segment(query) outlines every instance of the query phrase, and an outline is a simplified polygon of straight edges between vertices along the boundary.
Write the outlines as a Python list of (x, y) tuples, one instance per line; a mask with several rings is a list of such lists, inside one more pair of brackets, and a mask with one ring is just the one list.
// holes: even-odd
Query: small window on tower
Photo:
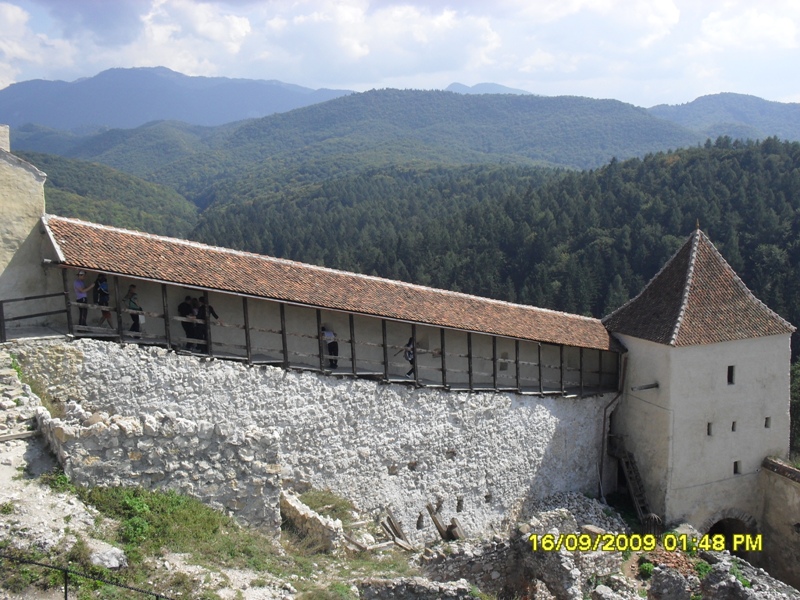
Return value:
[(707, 424), (707, 434), (708, 436), (712, 436), (712, 423), (710, 422), (708, 423)]
[(771, 426), (771, 417), (767, 417), (765, 418), (764, 427), (766, 428), (770, 428)]
[(733, 470), (734, 474), (739, 474), (741, 473), (740, 468), (740, 461), (734, 461), (733, 466)]
[(730, 386), (731, 385), (735, 383), (735, 366), (731, 365), (727, 367), (727, 382)]
[(733, 421), (731, 427), (731, 431), (734, 432), (737, 430), (737, 422), (735, 421)]

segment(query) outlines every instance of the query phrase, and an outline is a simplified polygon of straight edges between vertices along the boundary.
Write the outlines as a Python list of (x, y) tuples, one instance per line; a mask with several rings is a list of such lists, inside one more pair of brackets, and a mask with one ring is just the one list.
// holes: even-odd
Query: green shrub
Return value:
[(652, 575), (654, 568), (654, 564), (649, 562), (645, 562), (641, 564), (640, 563), (638, 573), (642, 579), (649, 579)]
[(75, 486), (69, 481), (69, 479), (60, 467), (57, 467), (50, 472), (42, 474), (39, 480), (53, 491), (57, 493), (75, 493), (77, 490)]
[(711, 565), (705, 561), (699, 560), (694, 565), (695, 570), (697, 573), (699, 578), (701, 579), (705, 578), (712, 569)]

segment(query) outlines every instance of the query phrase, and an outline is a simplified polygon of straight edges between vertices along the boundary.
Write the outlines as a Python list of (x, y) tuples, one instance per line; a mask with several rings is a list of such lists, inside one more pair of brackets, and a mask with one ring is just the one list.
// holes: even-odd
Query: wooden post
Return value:
[(445, 340), (446, 334), (444, 328), (440, 328), (441, 352), (441, 361), (442, 383), (443, 387), (447, 388), (446, 361), (446, 345)]
[(207, 342), (206, 351), (209, 356), (213, 356), (212, 338), (211, 329), (211, 315), (210, 311), (211, 303), (210, 296), (208, 292), (205, 293), (206, 303), (205, 327), (206, 333), (206, 344)]
[(412, 363), (413, 375), (414, 380), (417, 385), (419, 384), (418, 361), (419, 347), (418, 349), (416, 330), (416, 324), (412, 323), (411, 329), (412, 333), (413, 347), (413, 359)]
[(564, 346), (560, 344), (559, 348), (560, 352), (560, 387), (561, 393), (563, 396), (565, 392), (564, 383), (565, 368), (564, 355)]
[(584, 359), (584, 350), (581, 346), (579, 349), (579, 389), (580, 387), (579, 396), (582, 398), (584, 395), (584, 379), (583, 375)]
[(245, 340), (247, 363), (252, 365), (252, 351), (249, 316), (248, 298), (245, 296), (242, 297), (245, 334)]
[(516, 387), (518, 392), (521, 392), (520, 364), (520, 342), (517, 338), (515, 341), (515, 369)]
[(168, 348), (172, 347), (171, 339), (171, 335), (169, 314), (167, 292), (167, 288), (166, 284), (162, 283), (161, 286), (162, 294), (163, 314), (165, 334)]
[(603, 384), (603, 350), (598, 350), (599, 355), (598, 358), (598, 390), (602, 393), (604, 389)]
[(6, 336), (6, 332), (4, 312), (4, 302), (0, 301), (0, 342), (5, 343), (7, 340)]
[(282, 342), (283, 364), (284, 370), (289, 368), (288, 339), (287, 338), (286, 324), (285, 311), (285, 304), (281, 302), (280, 307), (280, 314), (281, 330)]
[(543, 394), (543, 382), (542, 377), (543, 373), (542, 366), (542, 360), (541, 343), (537, 343), (537, 353), (538, 357), (537, 359), (539, 390), (539, 394)]
[(468, 386), (470, 391), (473, 391), (474, 387), (473, 374), (473, 366), (472, 343), (472, 336), (471, 332), (467, 332), (468, 362)]
[(350, 341), (351, 355), (351, 369), (354, 376), (357, 374), (357, 354), (356, 350), (355, 329), (354, 316), (351, 312), (349, 315)]
[(71, 308), (70, 302), (69, 289), (67, 277), (67, 269), (62, 269), (62, 274), (63, 286), (65, 297), (65, 301), (68, 333), (74, 336)]
[(123, 338), (123, 330), (121, 297), (120, 292), (119, 277), (115, 275), (114, 279), (115, 299), (117, 322), (117, 327), (119, 339), (120, 343)]
[(384, 380), (389, 380), (389, 365), (387, 331), (387, 327), (385, 319), (381, 319), (382, 329), (383, 358), (384, 374)]
[(497, 340), (496, 336), (492, 336), (492, 349), (493, 373), (492, 371), (493, 379), (493, 387), (496, 392), (497, 390), (497, 379), (498, 375), (497, 354)]
[(322, 326), (321, 321), (321, 310), (316, 308), (317, 337), (318, 337), (319, 365), (320, 371), (325, 371), (325, 361), (324, 342), (321, 329)]

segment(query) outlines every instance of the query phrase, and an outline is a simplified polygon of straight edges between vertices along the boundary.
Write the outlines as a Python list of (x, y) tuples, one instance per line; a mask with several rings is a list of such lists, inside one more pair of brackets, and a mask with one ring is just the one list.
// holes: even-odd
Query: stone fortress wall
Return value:
[[(410, 537), (418, 540), (436, 535), (425, 505), (432, 503), (446, 522), (456, 516), (469, 537), (503, 530), (517, 518), (524, 502), (564, 491), (597, 493), (604, 409), (615, 397), (614, 393), (585, 398), (519, 396), (512, 393), (452, 392), (264, 367), (251, 367), (235, 362), (199, 359), (158, 348), (86, 340), (48, 342), (18, 342), (13, 350), (26, 373), (41, 383), (53, 398), (76, 403), (67, 422), (50, 422), (51, 439), (58, 447), (66, 472), (95, 485), (149, 481), (206, 499), (222, 490), (225, 480), (210, 474), (222, 469), (237, 481), (243, 493), (217, 497), (217, 502), (235, 514), (245, 506), (244, 520), (253, 523), (255, 515), (261, 514), (264, 527), (275, 528), (274, 512), (242, 497), (262, 494), (267, 506), (277, 506), (277, 485), (301, 491), (309, 487), (330, 490), (355, 502), (359, 509), (379, 513), (390, 507)], [(273, 463), (280, 464), (280, 484), (269, 477)], [(263, 472), (247, 474), (256, 453)], [(58, 441), (53, 425), (59, 428), (64, 441)]]

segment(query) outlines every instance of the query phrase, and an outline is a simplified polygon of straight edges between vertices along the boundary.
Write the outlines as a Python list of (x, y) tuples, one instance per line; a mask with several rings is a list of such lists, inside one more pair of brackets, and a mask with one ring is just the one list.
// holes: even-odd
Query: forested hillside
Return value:
[(764, 139), (775, 136), (785, 140), (796, 141), (800, 140), (800, 103), (783, 103), (770, 101), (750, 95), (730, 93), (720, 93), (700, 97), (689, 103), (678, 105), (659, 105), (648, 109), (649, 113), (701, 133), (713, 139), (719, 136), (726, 136), (742, 139)]
[(219, 128), (202, 128), (176, 124), (149, 124), (133, 130), (114, 130), (82, 138), (55, 138), (51, 132), (28, 130), (12, 135), (13, 148), (46, 151), (51, 144), (65, 156), (99, 162), (176, 189), (199, 206), (263, 197), (274, 192), (359, 172), (370, 168), (412, 164), (421, 165), (519, 164), (583, 168), (598, 167), (614, 157), (622, 158), (699, 143), (706, 139), (672, 123), (651, 116), (645, 110), (617, 101), (582, 98), (499, 95), (465, 95), (442, 91), (380, 90), (344, 97), (289, 112)]
[(176, 237), (186, 237), (197, 221), (197, 208), (173, 190), (151, 183), (102, 165), (67, 159), (58, 156), (34, 153), (14, 152), (47, 174), (45, 186), (46, 207), (47, 213), (83, 219), (98, 223)]
[(722, 137), (712, 145), (614, 162), (596, 171), (555, 173), (526, 167), (479, 166), (467, 168), (386, 168), (333, 180), (287, 197), (278, 193), (217, 207), (204, 213), (192, 237), (202, 241), (378, 275), (588, 315), (603, 316), (639, 291), (699, 224), (758, 297), (794, 323), (800, 323), (798, 296), (800, 284), (800, 145), (771, 138), (762, 143), (733, 141)]

